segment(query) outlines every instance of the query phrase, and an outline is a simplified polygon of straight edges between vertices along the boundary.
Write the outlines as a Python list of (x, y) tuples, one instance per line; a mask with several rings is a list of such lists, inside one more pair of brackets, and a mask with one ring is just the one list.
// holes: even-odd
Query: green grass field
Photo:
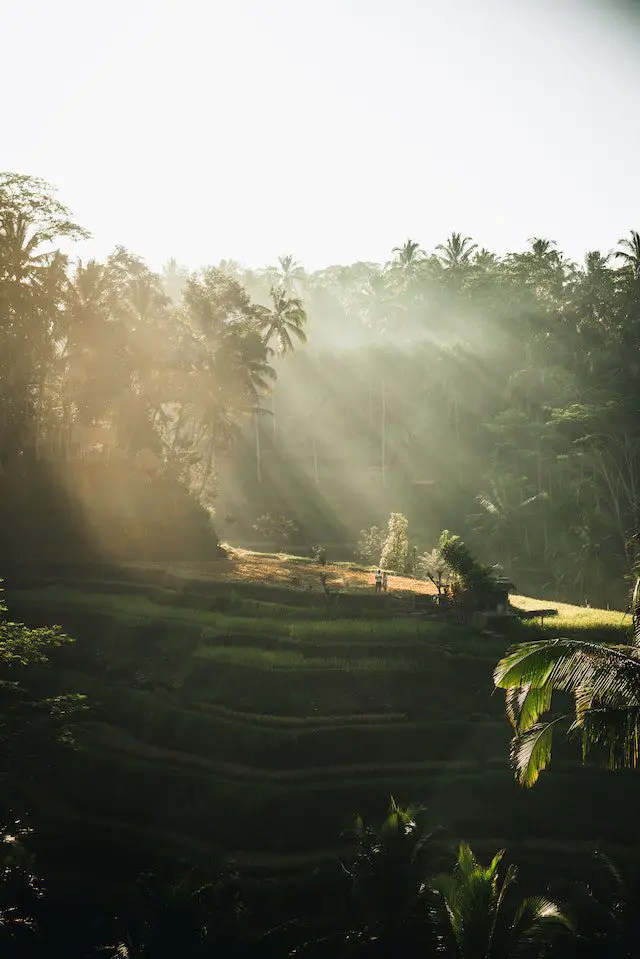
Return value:
[[(86, 693), (92, 708), (79, 735), (80, 749), (61, 758), (47, 801), (50, 814), (104, 822), (123, 837), (138, 829), (184, 848), (223, 849), (249, 860), (271, 853), (285, 864), (290, 856), (318, 856), (339, 842), (340, 833), (358, 811), (380, 815), (392, 794), (401, 802), (425, 802), (453, 837), (538, 846), (561, 841), (572, 844), (577, 854), (597, 843), (622, 841), (640, 795), (640, 779), (580, 769), (578, 752), (560, 742), (551, 768), (533, 791), (518, 789), (508, 766), (509, 728), (504, 715), (502, 694), (493, 690), (492, 668), (510, 643), (543, 635), (578, 635), (624, 641), (628, 619), (620, 613), (560, 606), (558, 617), (512, 625), (504, 639), (440, 622), (365, 611), (366, 618), (301, 604), (297, 594), (280, 592), (277, 604), (245, 585), (240, 597), (232, 584), (222, 590), (179, 592), (143, 582), (125, 587), (114, 583), (45, 585), (9, 591), (8, 600), (13, 617), (35, 624), (58, 622), (78, 639), (75, 645), (58, 653), (52, 667), (57, 691), (76, 690)], [(524, 608), (557, 605), (519, 597), (514, 600)], [(578, 808), (573, 801), (577, 788), (582, 799)]]

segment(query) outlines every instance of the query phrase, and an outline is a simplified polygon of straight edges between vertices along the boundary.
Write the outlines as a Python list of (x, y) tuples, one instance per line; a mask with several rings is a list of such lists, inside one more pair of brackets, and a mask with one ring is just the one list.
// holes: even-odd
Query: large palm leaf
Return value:
[[(524, 786), (532, 786), (550, 762), (554, 727), (563, 722), (581, 738), (584, 760), (596, 750), (610, 768), (637, 768), (640, 738), (640, 649), (634, 645), (609, 645), (573, 639), (554, 639), (522, 644), (501, 660), (494, 671), (495, 685), (506, 690), (506, 710), (515, 733), (511, 746), (511, 759), (518, 781)], [(558, 715), (550, 714), (554, 691), (569, 694), (573, 699), (573, 713)]]

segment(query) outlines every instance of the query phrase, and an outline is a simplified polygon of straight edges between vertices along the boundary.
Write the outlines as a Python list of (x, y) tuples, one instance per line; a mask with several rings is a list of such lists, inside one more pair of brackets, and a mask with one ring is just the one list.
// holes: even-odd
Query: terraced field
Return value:
[[(625, 841), (640, 792), (640, 778), (580, 769), (576, 751), (559, 747), (551, 769), (533, 791), (516, 787), (507, 763), (509, 734), (501, 695), (493, 692), (492, 668), (510, 640), (455, 627), (433, 619), (398, 615), (392, 596), (379, 598), (356, 586), (327, 607), (323, 595), (277, 582), (226, 582), (156, 569), (127, 579), (13, 583), (8, 596), (13, 616), (32, 623), (60, 622), (79, 642), (61, 653), (53, 668), (59, 689), (85, 691), (93, 708), (81, 732), (82, 750), (66, 756), (55, 769), (46, 803), (52, 822), (71, 821), (111, 834), (123, 843), (133, 836), (182, 850), (224, 851), (243, 864), (272, 868), (319, 861), (341, 844), (340, 835), (357, 811), (376, 817), (384, 810), (391, 794), (402, 802), (422, 801), (451, 836), (465, 836), (482, 852), (506, 843), (532, 859), (561, 844), (567, 856), (579, 857), (601, 842), (615, 845)], [(597, 619), (564, 608), (556, 629), (598, 629)], [(619, 613), (601, 621), (609, 632), (625, 628)], [(538, 625), (520, 626), (522, 636), (535, 636)]]

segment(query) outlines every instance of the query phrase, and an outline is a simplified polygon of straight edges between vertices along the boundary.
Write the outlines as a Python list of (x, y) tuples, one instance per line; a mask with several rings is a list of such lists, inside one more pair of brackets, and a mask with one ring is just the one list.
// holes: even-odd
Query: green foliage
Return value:
[(521, 954), (525, 945), (537, 945), (538, 949), (560, 932), (570, 928), (570, 924), (557, 903), (545, 896), (529, 897), (519, 902), (514, 900), (512, 893), (517, 873), (515, 867), (509, 866), (506, 870), (500, 869), (504, 854), (504, 849), (497, 853), (488, 866), (482, 866), (476, 859), (467, 843), (462, 843), (459, 848), (457, 860), (452, 874), (438, 877), (436, 885), (443, 897), (447, 912), (450, 941), (457, 959), (509, 959)]
[(42, 883), (35, 874), (34, 856), (26, 847), (31, 830), (18, 820), (7, 825), (0, 823), (0, 946), (3, 956), (25, 955), (29, 954), (29, 948), (33, 946), (33, 936), (36, 930), (35, 914), (37, 910), (38, 901), (43, 895)]
[[(0, 752), (2, 756), (0, 767), (0, 779), (11, 788), (24, 776), (33, 777), (33, 763), (48, 761), (48, 753), (57, 742), (69, 742), (72, 723), (84, 708), (84, 696), (74, 693), (44, 696), (34, 690), (34, 673), (37, 677), (37, 668), (47, 665), (52, 652), (71, 641), (58, 626), (33, 628), (8, 620), (2, 585), (0, 580)], [(9, 801), (10, 791), (5, 797), (5, 802)]]
[(401, 574), (407, 573), (409, 556), (408, 520), (402, 513), (390, 513), (387, 530), (382, 546), (380, 561), (381, 568)]
[[(581, 740), (584, 760), (594, 755), (612, 769), (637, 768), (640, 751), (640, 655), (637, 646), (609, 645), (572, 639), (554, 639), (523, 644), (512, 651), (497, 664), (494, 674), (495, 685), (505, 689), (507, 714), (514, 729), (511, 751), (511, 759), (518, 781), (525, 786), (532, 786), (550, 762), (554, 726), (564, 721)], [(568, 693), (574, 700), (573, 721), (567, 716), (548, 717), (554, 691)]]
[(263, 307), (259, 309), (259, 324), (263, 332), (264, 342), (269, 346), (274, 341), (278, 353), (285, 354), (294, 350), (293, 336), (302, 345), (306, 342), (306, 335), (304, 331), (306, 316), (301, 299), (288, 294), (284, 287), (276, 287), (270, 289), (271, 308)]
[[(435, 903), (429, 892), (433, 858), (415, 853), (420, 828), (413, 831), (403, 802), (390, 811), (395, 831), (375, 822), (381, 799), (391, 794), (427, 802), (434, 820), (488, 845), (494, 836), (538, 837), (526, 860), (538, 860), (552, 840), (571, 863), (597, 820), (603, 836), (624, 840), (630, 817), (597, 818), (603, 806), (636, 808), (633, 784), (616, 782), (608, 788), (592, 771), (584, 775), (580, 807), (565, 802), (567, 789), (576, 786), (576, 772), (560, 758), (558, 774), (526, 804), (516, 802), (505, 761), (507, 730), (485, 680), (504, 643), (438, 622), (301, 619), (299, 608), (289, 620), (284, 604), (275, 616), (264, 616), (260, 603), (238, 616), (188, 606), (204, 597), (182, 580), (182, 607), (165, 605), (170, 597), (156, 587), (158, 604), (146, 583), (133, 584), (135, 591), (116, 595), (92, 587), (42, 590), (41, 601), (59, 605), (55, 617), (83, 640), (74, 647), (62, 648), (47, 692), (82, 687), (93, 702), (92, 720), (81, 729), (82, 752), (66, 751), (54, 758), (53, 774), (44, 794), (56, 835), (63, 835), (58, 822), (82, 823), (93, 836), (110, 835), (130, 851), (143, 845), (159, 850), (204, 851), (218, 844), (255, 869), (296, 866), (296, 881), (307, 865), (334, 856), (338, 833), (353, 809), (362, 811), (362, 869), (340, 853), (355, 882), (343, 872), (346, 887), (327, 902), (327, 924), (322, 933), (375, 951), (374, 936), (395, 943), (393, 955), (420, 956), (432, 940)], [(131, 947), (142, 944), (155, 912), (137, 901), (130, 912), (119, 903)], [(34, 591), (10, 594), (26, 621), (48, 622), (51, 617)], [(298, 653), (303, 656), (289, 669), (255, 669), (256, 653)], [(373, 670), (346, 667), (345, 656), (379, 657), (387, 666)], [(332, 644), (345, 668), (306, 668), (306, 655), (330, 662)], [(211, 661), (196, 654), (210, 642), (236, 662)], [(410, 671), (394, 668), (394, 646), (410, 659), (421, 648)], [(177, 894), (176, 928), (191, 911)], [(322, 934), (306, 925), (298, 931), (305, 943)], [(426, 888), (413, 895), (421, 870)], [(431, 852), (442, 851), (442, 843), (428, 841)], [(127, 941), (123, 929), (108, 941)], [(163, 881), (153, 887), (161, 901)]]
[(223, 862), (192, 860), (140, 876), (135, 893), (128, 905), (122, 923), (125, 941), (119, 945), (114, 955), (123, 959), (146, 956), (156, 959), (172, 959), (178, 954), (186, 959), (196, 959), (212, 952), (230, 956), (240, 952), (246, 907), (242, 900), (239, 875), (232, 867)]
[(327, 555), (325, 547), (321, 545), (317, 545), (313, 547), (313, 557), (318, 564), (325, 565), (326, 563)]
[(449, 568), (459, 579), (464, 589), (482, 593), (490, 590), (493, 583), (493, 572), (491, 568), (481, 565), (472, 555), (469, 549), (458, 535), (453, 535), (446, 529), (441, 535), (437, 545), (437, 553), (446, 563)]
[(46, 663), (51, 650), (71, 641), (63, 632), (59, 626), (36, 628), (31, 628), (19, 623), (13, 622), (7, 619), (7, 607), (4, 600), (3, 582), (0, 578), (0, 667), (4, 668)]
[(428, 881), (434, 870), (435, 855), (432, 832), (427, 829), (426, 812), (422, 807), (400, 807), (392, 797), (387, 817), (379, 826), (373, 827), (358, 815), (355, 829), (349, 836), (355, 848), (352, 857), (343, 863), (352, 898), (354, 928), (349, 931), (356, 941), (376, 943), (389, 954), (413, 955), (412, 945), (420, 941), (422, 950), (435, 942), (435, 912), (434, 897)]

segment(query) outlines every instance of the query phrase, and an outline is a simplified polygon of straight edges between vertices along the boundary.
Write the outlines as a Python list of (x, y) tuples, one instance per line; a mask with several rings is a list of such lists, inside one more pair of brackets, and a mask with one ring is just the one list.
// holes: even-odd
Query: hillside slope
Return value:
[[(11, 614), (32, 623), (60, 622), (79, 642), (55, 657), (55, 691), (81, 690), (93, 706), (81, 733), (82, 751), (68, 754), (36, 790), (53, 832), (70, 819), (109, 839), (114, 851), (135, 841), (182, 850), (223, 851), (257, 867), (291, 866), (329, 853), (357, 811), (378, 816), (392, 794), (401, 802), (425, 802), (452, 836), (463, 836), (491, 852), (498, 843), (520, 848), (532, 862), (553, 844), (562, 843), (569, 860), (586, 855), (595, 844), (624, 842), (640, 792), (640, 777), (614, 776), (580, 768), (578, 753), (560, 743), (551, 769), (533, 791), (518, 789), (508, 765), (509, 730), (501, 696), (493, 695), (492, 670), (509, 641), (431, 619), (395, 614), (393, 596), (375, 596), (365, 569), (332, 567), (330, 573), (346, 582), (337, 606), (325, 607), (315, 564), (291, 558), (239, 553), (219, 563), (127, 567), (120, 580), (40, 582), (9, 590)], [(598, 612), (563, 606), (556, 623), (545, 621), (544, 629), (597, 628)], [(605, 628), (623, 632), (622, 614), (606, 614)], [(539, 635), (539, 624), (517, 626), (521, 638)], [(403, 579), (401, 589), (423, 591), (426, 584)], [(615, 805), (617, 816), (601, 816), (602, 809)]]

